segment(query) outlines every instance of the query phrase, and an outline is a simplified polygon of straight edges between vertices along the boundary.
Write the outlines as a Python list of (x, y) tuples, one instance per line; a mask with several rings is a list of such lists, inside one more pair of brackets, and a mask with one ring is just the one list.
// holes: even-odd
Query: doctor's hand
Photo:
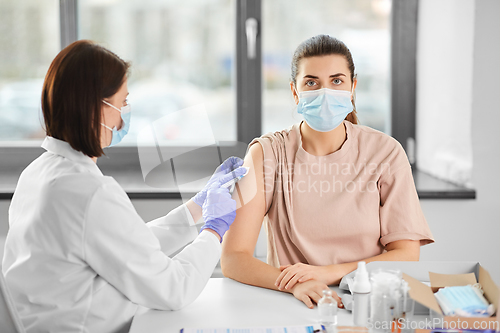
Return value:
[[(328, 286), (322, 282), (314, 280), (310, 280), (305, 282), (296, 284), (291, 290), (293, 294), (297, 299), (301, 301), (308, 307), (312, 309), (314, 307), (314, 303), (318, 304), (318, 301), (322, 298), (323, 294), (323, 290), (328, 289)], [(343, 307), (340, 297), (338, 296), (336, 292), (332, 291), (332, 297), (337, 301), (338, 307)]]
[(228, 189), (226, 188), (219, 188), (215, 183), (207, 192), (205, 200), (202, 207), (203, 213), (203, 218), (205, 223), (200, 232), (206, 229), (210, 229), (216, 232), (220, 237), (222, 242), (223, 236), (233, 222), (236, 216), (236, 201), (232, 199)]
[(191, 199), (199, 206), (202, 207), (207, 195), (208, 190), (214, 185), (218, 187), (234, 178), (242, 175), (246, 173), (247, 169), (245, 168), (240, 168), (243, 164), (243, 160), (237, 157), (232, 156), (227, 159), (217, 168), (212, 176), (204, 188)]

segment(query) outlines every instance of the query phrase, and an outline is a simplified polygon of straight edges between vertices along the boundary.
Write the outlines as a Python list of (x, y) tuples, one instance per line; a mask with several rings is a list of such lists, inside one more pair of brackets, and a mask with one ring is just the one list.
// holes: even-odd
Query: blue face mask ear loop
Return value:
[[(105, 124), (103, 123), (100, 124), (111, 131), (111, 142), (109, 147), (113, 145), (112, 144), (114, 139), (114, 132), (116, 131)], [(113, 108), (122, 114), (122, 111), (113, 105), (103, 100), (102, 101), (102, 102), (109, 106)], [(123, 123), (123, 120), (122, 121)]]
[[(109, 106), (113, 108), (117, 111), (120, 112), (121, 115), (122, 113), (121, 109), (120, 109), (109, 103), (104, 100), (102, 100), (102, 102)], [(102, 125), (112, 131), (113, 131), (113, 129), (102, 123), (100, 124)], [(121, 126), (120, 127), (121, 129)]]
[[(102, 123), (100, 124), (111, 131), (112, 131), (114, 130), (105, 124), (101, 122)], [(110, 106), (116, 109), (116, 107), (115, 107), (111, 104), (103, 100), (102, 101), (102, 102), (109, 106)], [(120, 113), (122, 112), (119, 109)]]

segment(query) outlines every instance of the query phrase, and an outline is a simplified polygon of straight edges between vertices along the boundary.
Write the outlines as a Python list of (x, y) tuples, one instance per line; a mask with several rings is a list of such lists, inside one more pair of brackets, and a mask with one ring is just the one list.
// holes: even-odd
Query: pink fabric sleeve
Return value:
[(273, 201), (274, 192), (275, 188), (276, 170), (276, 160), (271, 144), (270, 139), (260, 137), (255, 139), (249, 144), (248, 148), (249, 148), (256, 143), (260, 143), (263, 150), (263, 165), (264, 187), (266, 207), (266, 215), (270, 208)]
[(421, 245), (432, 243), (434, 240), (423, 213), (421, 209), (412, 174), (410, 165), (408, 163), (393, 172), (388, 172), (380, 178), (379, 184), (380, 198), (380, 213), (381, 235), (380, 242), (384, 247), (389, 243), (399, 240), (420, 240)]

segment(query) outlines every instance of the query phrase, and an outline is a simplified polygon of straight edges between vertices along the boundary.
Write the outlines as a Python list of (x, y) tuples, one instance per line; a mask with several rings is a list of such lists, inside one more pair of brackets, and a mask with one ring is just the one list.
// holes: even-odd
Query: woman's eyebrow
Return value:
[[(328, 77), (332, 78), (342, 76), (346, 77), (346, 75), (342, 73), (339, 73), (331, 75)], [(306, 75), (302, 78), (320, 79), (319, 78), (319, 77), (311, 75)]]

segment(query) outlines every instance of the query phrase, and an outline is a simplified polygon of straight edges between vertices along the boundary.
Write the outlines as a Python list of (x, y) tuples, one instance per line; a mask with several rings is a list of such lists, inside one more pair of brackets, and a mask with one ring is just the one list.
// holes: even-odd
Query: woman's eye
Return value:
[(337, 78), (333, 80), (333, 84), (336, 85), (340, 85), (342, 82), (342, 80), (338, 78)]
[(308, 87), (311, 87), (315, 85), (315, 82), (313, 81), (307, 81), (306, 84)]

